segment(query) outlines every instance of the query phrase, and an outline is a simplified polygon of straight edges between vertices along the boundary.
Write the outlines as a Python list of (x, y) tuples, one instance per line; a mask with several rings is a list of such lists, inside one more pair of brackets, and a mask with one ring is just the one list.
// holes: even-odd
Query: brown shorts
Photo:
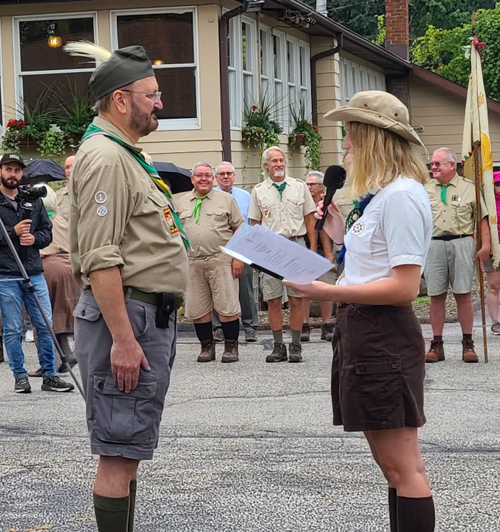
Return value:
[(425, 422), (423, 408), (424, 398), (425, 346), (420, 326), (411, 307), (379, 306), (352, 304), (339, 309), (333, 341), (332, 385), (333, 425), (343, 425), (345, 431), (361, 431), (421, 427)]

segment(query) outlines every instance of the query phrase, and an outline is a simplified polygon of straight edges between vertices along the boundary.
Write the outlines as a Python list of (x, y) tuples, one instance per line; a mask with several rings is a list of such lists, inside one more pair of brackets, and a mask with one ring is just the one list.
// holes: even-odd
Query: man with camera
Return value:
[[(36, 331), (38, 355), (43, 375), (42, 390), (64, 392), (73, 390), (74, 386), (57, 377), (55, 363), (55, 347), (49, 331), (37, 306), (33, 296), (25, 285), (15, 257), (9, 247), (4, 233), (0, 230), (0, 308), (3, 320), (4, 341), (10, 367), (15, 376), (15, 393), (30, 393), (31, 389), (24, 363), (24, 354), (21, 343), (22, 327), (22, 310), (23, 304)], [(49, 245), (52, 238), (51, 223), (40, 198), (43, 194), (29, 189), (20, 191), (19, 186), (25, 166), (21, 156), (7, 152), (0, 160), (0, 216), (17, 253), (29, 276), (45, 313), (52, 321), (52, 313), (47, 286), (42, 273), (43, 268), (39, 250)]]

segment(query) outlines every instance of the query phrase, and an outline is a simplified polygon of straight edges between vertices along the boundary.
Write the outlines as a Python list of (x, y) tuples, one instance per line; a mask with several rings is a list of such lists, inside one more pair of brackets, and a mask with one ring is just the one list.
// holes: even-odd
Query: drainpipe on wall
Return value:
[(336, 34), (337, 45), (333, 49), (324, 51), (313, 56), (310, 61), (311, 79), (311, 92), (312, 114), (313, 125), (318, 125), (318, 120), (317, 116), (318, 112), (317, 91), (316, 68), (317, 62), (322, 59), (336, 54), (342, 50), (343, 44), (343, 34), (341, 33)]
[(228, 28), (228, 21), (232, 18), (238, 16), (246, 11), (246, 5), (244, 4), (234, 9), (226, 12), (221, 15), (219, 19), (219, 53), (220, 75), (221, 105), (221, 122), (222, 144), (222, 160), (232, 163), (231, 144), (230, 115), (229, 88), (229, 76), (228, 72), (229, 64), (229, 59), (227, 38)]

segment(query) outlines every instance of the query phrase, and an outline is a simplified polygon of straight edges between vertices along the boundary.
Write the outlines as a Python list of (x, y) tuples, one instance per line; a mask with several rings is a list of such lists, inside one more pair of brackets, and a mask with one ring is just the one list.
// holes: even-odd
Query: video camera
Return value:
[(47, 190), (45, 186), (41, 186), (33, 187), (30, 185), (20, 185), (18, 188), (18, 193), (15, 199), (21, 209), (23, 209), (26, 218), (30, 218), (30, 216), (33, 210), (33, 202), (36, 200), (47, 196)]

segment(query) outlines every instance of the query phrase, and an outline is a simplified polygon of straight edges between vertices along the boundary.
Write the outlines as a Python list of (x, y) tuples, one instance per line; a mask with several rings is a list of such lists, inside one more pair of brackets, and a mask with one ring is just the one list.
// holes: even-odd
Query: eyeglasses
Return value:
[(221, 177), (234, 175), (236, 173), (233, 171), (229, 172), (219, 172), (218, 171), (217, 176)]
[(431, 167), (435, 167), (439, 168), (441, 165), (451, 163), (454, 161), (443, 161), (441, 162), (431, 162), (430, 165)]
[(212, 178), (213, 176), (213, 174), (205, 173), (207, 174), (194, 174), (194, 178), (195, 177), (199, 179), (204, 178)]
[(306, 183), (307, 186), (310, 187), (318, 185), (323, 185), (320, 183)]
[(149, 98), (156, 104), (161, 100), (162, 92), (160, 91), (150, 92), (134, 90), (126, 89), (121, 89), (123, 92), (138, 93), (144, 94)]

